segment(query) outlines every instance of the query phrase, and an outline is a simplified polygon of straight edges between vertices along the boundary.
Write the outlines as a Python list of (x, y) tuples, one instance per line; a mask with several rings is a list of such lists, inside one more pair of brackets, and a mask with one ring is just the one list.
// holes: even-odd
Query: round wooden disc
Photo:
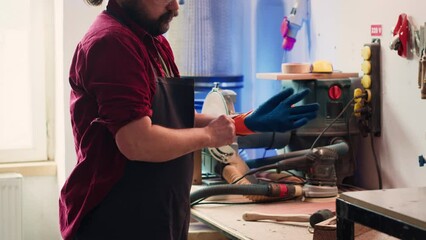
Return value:
[(305, 63), (283, 63), (281, 66), (282, 73), (310, 73), (311, 71), (311, 64)]

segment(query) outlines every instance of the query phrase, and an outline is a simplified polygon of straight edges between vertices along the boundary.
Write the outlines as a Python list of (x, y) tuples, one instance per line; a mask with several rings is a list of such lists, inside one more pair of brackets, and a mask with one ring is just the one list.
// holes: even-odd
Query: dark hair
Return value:
[(97, 6), (101, 4), (102, 4), (103, 0), (84, 0), (90, 5)]

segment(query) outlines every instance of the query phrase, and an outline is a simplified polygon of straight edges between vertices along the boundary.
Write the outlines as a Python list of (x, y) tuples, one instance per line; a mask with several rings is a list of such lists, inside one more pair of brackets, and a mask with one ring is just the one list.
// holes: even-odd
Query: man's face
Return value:
[(178, 11), (179, 7), (177, 0), (117, 0), (117, 2), (131, 17), (135, 21), (143, 28), (153, 36), (157, 36), (163, 34), (168, 31), (171, 22), (173, 18), (178, 15)]

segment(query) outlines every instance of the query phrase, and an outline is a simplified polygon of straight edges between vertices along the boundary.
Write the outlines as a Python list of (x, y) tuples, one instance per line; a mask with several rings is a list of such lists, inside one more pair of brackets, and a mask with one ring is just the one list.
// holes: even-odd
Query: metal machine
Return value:
[(292, 87), (296, 89), (311, 88), (312, 94), (307, 96), (302, 102), (307, 103), (318, 102), (320, 106), (318, 113), (318, 117), (310, 122), (306, 125), (292, 132), (291, 139), (285, 149), (288, 152), (296, 151), (321, 146), (326, 146), (341, 141), (348, 143), (349, 147), (349, 151), (345, 154), (340, 156), (335, 165), (338, 185), (343, 183), (346, 178), (352, 177), (355, 171), (355, 159), (354, 154), (357, 149), (357, 144), (360, 134), (357, 120), (353, 116), (353, 93), (356, 88), (360, 86), (360, 82), (359, 78), (348, 78), (344, 79), (305, 80), (299, 81), (287, 81), (283, 83), (283, 87)]
[[(259, 133), (238, 138), (232, 146), (204, 149), (202, 156), (202, 169), (204, 178), (218, 177), (224, 180), (225, 184), (213, 185), (205, 189), (195, 192), (191, 197), (193, 204), (211, 195), (222, 194), (243, 194), (253, 201), (268, 201), (277, 197), (290, 198), (299, 196), (310, 197), (335, 197), (338, 192), (337, 184), (341, 184), (344, 178), (353, 174), (353, 160), (349, 154), (350, 146), (348, 139), (359, 133), (354, 128), (350, 131), (349, 120), (352, 113), (351, 108), (345, 107), (345, 103), (351, 103), (352, 82), (354, 78), (345, 80), (307, 81), (295, 81), (292, 87), (301, 88), (312, 88), (312, 95), (304, 100), (308, 102), (319, 102), (321, 106), (319, 117), (302, 128), (286, 133)], [(232, 104), (236, 99), (231, 91), (222, 90), (216, 85), (206, 97), (202, 112), (214, 115), (229, 114), (233, 112)], [(242, 160), (238, 153), (245, 148), (285, 148), (285, 152), (272, 157), (256, 159)], [(285, 188), (285, 195), (280, 191)], [(327, 128), (327, 132), (321, 132)]]
[[(259, 168), (247, 170), (243, 175), (240, 170), (245, 168), (244, 164), (236, 160), (230, 160), (229, 164), (223, 165), (222, 174), (229, 184), (223, 184), (210, 186), (199, 190), (192, 193), (190, 201), (193, 206), (204, 199), (213, 195), (236, 194), (245, 196), (252, 201), (260, 202), (264, 202), (276, 200), (289, 199), (302, 196), (306, 198), (316, 198), (335, 197), (338, 193), (335, 174), (334, 163), (338, 157), (338, 151), (344, 151), (347, 146), (343, 145), (336, 145), (323, 148), (314, 149), (306, 153), (299, 152), (300, 156), (293, 157), (278, 161), (275, 163), (263, 166)], [(282, 171), (293, 170), (298, 170), (306, 172), (306, 181), (291, 180), (288, 175), (284, 175), (272, 177), (267, 180), (256, 177), (250, 178), (255, 173), (268, 171), (272, 169), (276, 170), (278, 174)], [(289, 178), (285, 181), (279, 181), (283, 178)]]

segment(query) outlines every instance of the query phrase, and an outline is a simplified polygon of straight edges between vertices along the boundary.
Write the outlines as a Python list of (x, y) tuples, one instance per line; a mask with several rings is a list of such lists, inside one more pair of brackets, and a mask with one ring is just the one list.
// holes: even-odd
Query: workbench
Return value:
[(354, 239), (354, 223), (358, 223), (398, 238), (401, 239), (426, 239), (426, 187), (420, 187), (418, 188), (406, 188), (349, 192), (342, 193), (336, 200), (337, 230), (337, 238), (348, 240)]
[(204, 223), (224, 235), (230, 239), (247, 240), (259, 239), (274, 240), (313, 240), (313, 234), (308, 230), (309, 223), (288, 223), (265, 220), (263, 221), (245, 221), (242, 217), (245, 212), (256, 212), (270, 214), (311, 214), (321, 209), (327, 209), (335, 211), (335, 200), (333, 199), (322, 202), (309, 202), (301, 201), (300, 199), (269, 203), (260, 203), (242, 204), (251, 201), (242, 196), (234, 196), (224, 199), (223, 196), (217, 196), (220, 198), (209, 197), (206, 202), (224, 201), (230, 204), (203, 204), (194, 206), (191, 210), (192, 217), (199, 221)]
[[(192, 218), (205, 225), (209, 229), (213, 230), (208, 237), (205, 232), (203, 238), (192, 237), (191, 239), (203, 240), (208, 239), (227, 239), (250, 240), (314, 240), (314, 235), (309, 227), (309, 223), (301, 223), (279, 222), (270, 220), (254, 221), (247, 221), (243, 220), (243, 214), (247, 212), (257, 212), (267, 214), (311, 214), (321, 209), (328, 209), (332, 211), (336, 211), (336, 199), (330, 199), (314, 202), (304, 201), (300, 198), (295, 200), (289, 200), (280, 202), (260, 203), (246, 203), (250, 202), (246, 197), (237, 195), (227, 195), (223, 196), (213, 196), (206, 199), (201, 203), (208, 203), (193, 206), (191, 210)], [(372, 239), (389, 240), (396, 240), (396, 238), (390, 236), (355, 223), (354, 231), (356, 240), (368, 240)], [(202, 186), (196, 186), (192, 189), (197, 189)], [(351, 239), (343, 237), (338, 239)], [(332, 235), (336, 236), (336, 231)], [(337, 238), (327, 238), (332, 240)], [(197, 234), (193, 232), (194, 237)]]

